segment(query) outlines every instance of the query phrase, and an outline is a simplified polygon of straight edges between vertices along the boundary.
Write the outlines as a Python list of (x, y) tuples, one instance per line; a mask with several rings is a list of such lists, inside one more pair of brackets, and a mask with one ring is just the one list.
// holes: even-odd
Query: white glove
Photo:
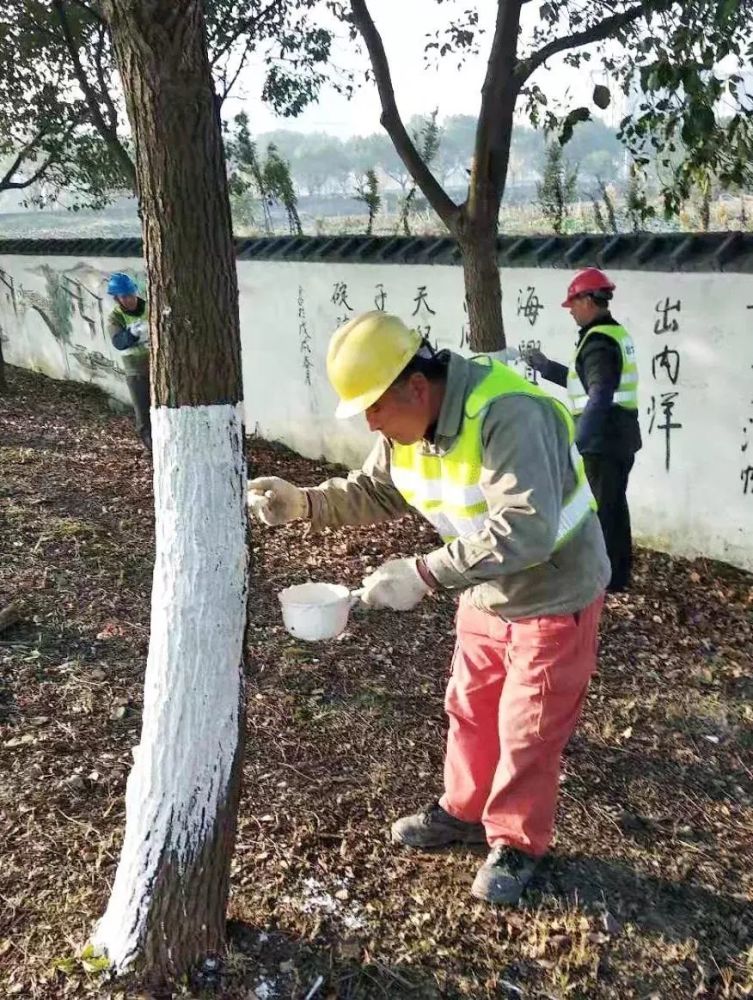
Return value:
[(137, 338), (139, 344), (148, 344), (148, 323), (142, 320), (129, 325), (128, 330), (131, 334)]
[(263, 523), (269, 526), (275, 526), (308, 517), (308, 503), (305, 491), (285, 480), (277, 477), (262, 477), (247, 481), (247, 504), (254, 515)]
[(401, 559), (389, 560), (364, 579), (362, 589), (356, 592), (363, 604), (373, 608), (389, 608), (399, 611), (412, 610), (432, 590), (421, 577), (416, 566), (416, 558)]

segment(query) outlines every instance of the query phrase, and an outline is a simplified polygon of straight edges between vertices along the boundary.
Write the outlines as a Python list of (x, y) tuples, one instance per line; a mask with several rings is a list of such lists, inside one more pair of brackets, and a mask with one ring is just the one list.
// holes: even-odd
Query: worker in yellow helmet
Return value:
[(434, 590), (460, 592), (456, 647), (446, 701), (449, 725), (442, 796), (415, 814), (398, 819), (392, 826), (393, 842), (420, 850), (452, 844), (487, 843), (491, 850), (472, 883), (472, 894), (493, 903), (516, 904), (552, 839), (562, 751), (574, 730), (595, 664), (598, 623), (610, 569), (594, 503), (574, 441), (573, 419), (560, 403), (501, 363), (485, 358), (469, 360), (447, 350), (437, 353), (397, 317), (372, 311), (349, 321), (332, 336), (327, 357), (328, 376), (340, 400), (336, 416), (346, 418), (362, 413), (379, 438), (362, 469), (306, 490), (273, 476), (249, 481), (249, 506), (269, 526), (307, 519), (315, 528), (383, 522), (415, 509), (430, 521), (443, 541), (430, 552), (386, 562), (362, 582), (361, 599), (369, 606), (408, 612)]

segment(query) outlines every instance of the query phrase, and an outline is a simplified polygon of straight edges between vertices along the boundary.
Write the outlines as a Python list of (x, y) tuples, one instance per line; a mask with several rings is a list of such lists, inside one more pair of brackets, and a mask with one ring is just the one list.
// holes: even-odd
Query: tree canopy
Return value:
[(568, 95), (548, 95), (541, 84), (541, 70), (558, 56), (576, 68), (590, 61), (604, 81), (595, 83), (592, 98), (595, 108), (608, 108), (614, 87), (620, 89), (633, 106), (621, 123), (620, 136), (638, 166), (645, 165), (651, 148), (670, 163), (682, 144), (682, 164), (660, 176), (665, 206), (669, 209), (689, 194), (693, 183), (714, 174), (725, 183), (743, 183), (751, 177), (751, 99), (743, 89), (743, 73), (753, 53), (750, 26), (753, 13), (753, 0), (621, 0), (557, 0), (535, 4), (528, 0), (498, 0), (493, 31), (489, 40), (480, 36), (478, 9), (458, 0), (436, 0), (450, 12), (443, 29), (427, 38), (426, 57), (453, 68), (484, 45), (487, 69), (482, 88), (467, 195), (459, 200), (452, 198), (416, 145), (401, 115), (394, 92), (389, 57), (367, 0), (331, 1), (329, 6), (365, 45), (382, 107), (381, 122), (411, 175), (449, 231), (458, 239), (463, 259), (471, 343), (475, 349), (494, 349), (504, 345), (500, 281), (495, 257), (499, 207), (507, 183), (514, 117), (523, 114), (564, 143), (572, 138), (577, 125), (592, 118), (591, 106), (569, 106)]
[[(135, 190), (132, 143), (113, 54), (110, 31), (99, 1), (67, 0), (8, 0), (0, 13), (0, 156), (5, 166), (0, 172), (0, 189), (30, 190), (30, 199), (42, 203), (52, 200), (63, 187), (74, 193), (80, 205), (102, 206), (116, 189)], [(313, 19), (317, 0), (205, 0), (204, 9), (210, 63), (218, 101), (222, 103), (237, 86), (241, 70), (253, 59), (261, 60), (266, 68), (261, 97), (282, 115), (296, 115), (315, 98), (324, 79), (331, 78), (331, 33)], [(347, 77), (334, 82), (347, 88)]]

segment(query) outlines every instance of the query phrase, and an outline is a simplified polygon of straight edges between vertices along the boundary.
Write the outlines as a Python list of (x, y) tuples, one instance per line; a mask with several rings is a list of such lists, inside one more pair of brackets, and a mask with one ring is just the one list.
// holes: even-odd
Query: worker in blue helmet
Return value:
[(150, 412), (149, 345), (147, 301), (139, 295), (138, 286), (131, 276), (123, 272), (114, 272), (109, 279), (106, 292), (114, 298), (115, 303), (108, 320), (108, 329), (113, 345), (120, 353), (133, 406), (137, 431), (148, 453), (152, 451)]

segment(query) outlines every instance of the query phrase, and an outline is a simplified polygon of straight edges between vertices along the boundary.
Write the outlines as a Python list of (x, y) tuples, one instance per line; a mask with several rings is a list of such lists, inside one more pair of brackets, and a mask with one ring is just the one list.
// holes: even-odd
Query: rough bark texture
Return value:
[(501, 282), (497, 257), (497, 229), (496, 220), (487, 226), (486, 232), (475, 226), (469, 226), (464, 236), (458, 236), (462, 256), (465, 293), (469, 332), (469, 345), (472, 350), (480, 353), (499, 350), (505, 347), (505, 339), (502, 306)]
[(233, 402), (241, 397), (241, 378), (235, 257), (218, 107), (210, 76), (201, 4), (196, 0), (141, 0), (137, 2), (110, 0), (106, 5), (136, 146), (137, 175), (150, 299), (150, 331), (152, 346), (152, 397), (154, 406)]
[(229, 876), (240, 788), (244, 712), (243, 657), (247, 577), (245, 491), (237, 281), (219, 121), (210, 75), (200, 0), (108, 0), (105, 4), (134, 134), (149, 291), (156, 535), (151, 634), (146, 674), (142, 734), (127, 787), (125, 837), (109, 905), (93, 936), (94, 945), (108, 956), (115, 971), (135, 970), (154, 983), (179, 977), (224, 943)]
[(467, 201), (463, 207), (458, 235), (463, 254), (465, 286), (469, 320), (469, 338), (472, 349), (488, 351), (504, 348), (506, 344), (502, 314), (501, 284), (496, 249), (499, 210), (506, 182), (514, 112), (519, 86), (515, 76), (521, 0), (498, 0), (497, 16), (482, 94)]

